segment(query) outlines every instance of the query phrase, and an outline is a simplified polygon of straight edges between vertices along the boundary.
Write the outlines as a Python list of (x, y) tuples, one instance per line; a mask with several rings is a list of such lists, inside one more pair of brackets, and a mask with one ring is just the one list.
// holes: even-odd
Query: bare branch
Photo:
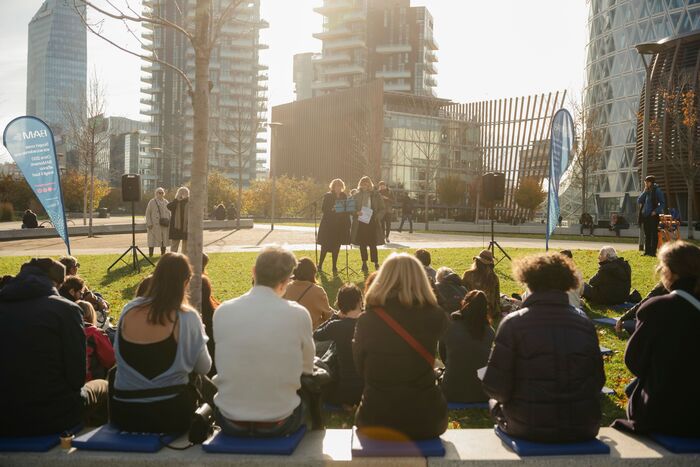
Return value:
[[(213, 48), (218, 41), (220, 35), (224, 25), (235, 11), (240, 5), (244, 0), (231, 0), (222, 12), (218, 16), (218, 18), (211, 29), (210, 42), (208, 45), (209, 51)], [(236, 22), (245, 23), (242, 21), (236, 19)]]

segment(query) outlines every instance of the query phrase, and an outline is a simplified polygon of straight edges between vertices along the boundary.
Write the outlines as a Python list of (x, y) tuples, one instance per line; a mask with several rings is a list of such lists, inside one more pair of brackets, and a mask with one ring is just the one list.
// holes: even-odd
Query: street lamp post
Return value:
[[(649, 140), (650, 98), (650, 83), (653, 66), (653, 60), (648, 60), (647, 57), (651, 57), (657, 54), (661, 47), (658, 43), (645, 43), (635, 46), (642, 59), (645, 69), (644, 102), (643, 129), (643, 138), (640, 185), (644, 183), (644, 180), (648, 174)], [(644, 230), (640, 224), (638, 247), (640, 251), (644, 251)]]
[(276, 175), (272, 159), (276, 152), (277, 147), (276, 142), (276, 136), (278, 132), (274, 129), (278, 129), (284, 125), (279, 122), (270, 122), (265, 124), (271, 129), (271, 141), (270, 164), (271, 190), (271, 220), (270, 218), (271, 231), (274, 230), (275, 209), (276, 205), (275, 203), (276, 191)]

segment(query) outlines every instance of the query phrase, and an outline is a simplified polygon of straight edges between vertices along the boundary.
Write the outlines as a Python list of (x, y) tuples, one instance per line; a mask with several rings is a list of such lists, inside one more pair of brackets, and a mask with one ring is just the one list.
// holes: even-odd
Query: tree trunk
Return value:
[(688, 212), (687, 216), (688, 230), (688, 239), (694, 239), (694, 228), (693, 224), (694, 220), (694, 207), (695, 185), (695, 179), (694, 175), (689, 177), (687, 185), (688, 187), (688, 197), (687, 204)]
[[(425, 230), (429, 232), (429, 200), (428, 196), (429, 192), (430, 174), (430, 157), (426, 158), (427, 165), (426, 176), (425, 178), (426, 182), (425, 186), (424, 203), (424, 218)], [(429, 150), (428, 148), (428, 154), (430, 154)]]
[(197, 0), (195, 18), (195, 89), (193, 98), (194, 118), (194, 132), (193, 155), (191, 174), (191, 184), (192, 192), (189, 203), (188, 240), (188, 255), (193, 268), (193, 276), (190, 283), (190, 300), (192, 306), (201, 311), (201, 302), (202, 296), (201, 285), (203, 242), (203, 211), (205, 203), (205, 186), (207, 175), (208, 142), (209, 134), (209, 71), (210, 57), (209, 36), (211, 0)]
[(237, 205), (236, 228), (238, 229), (240, 228), (241, 210), (242, 186), (243, 181), (242, 170), (242, 157), (241, 138), (239, 134), (238, 143), (238, 192)]
[(83, 209), (83, 225), (87, 225), (87, 210), (89, 182), (88, 171), (86, 167), (84, 174), (84, 178)]
[(88, 237), (93, 237), (93, 233), (92, 229), (93, 225), (94, 195), (94, 184), (95, 180), (94, 173), (94, 164), (95, 166), (94, 156), (93, 156), (90, 167), (90, 177), (89, 192), (88, 213), (89, 217), (88, 232)]

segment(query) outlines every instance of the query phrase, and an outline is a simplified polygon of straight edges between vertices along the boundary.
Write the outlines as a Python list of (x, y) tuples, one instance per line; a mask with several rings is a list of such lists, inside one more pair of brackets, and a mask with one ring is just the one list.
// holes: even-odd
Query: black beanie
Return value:
[(38, 268), (53, 281), (59, 285), (63, 283), (65, 279), (65, 266), (61, 263), (50, 258), (32, 258), (29, 262), (24, 264), (21, 269), (29, 266)]

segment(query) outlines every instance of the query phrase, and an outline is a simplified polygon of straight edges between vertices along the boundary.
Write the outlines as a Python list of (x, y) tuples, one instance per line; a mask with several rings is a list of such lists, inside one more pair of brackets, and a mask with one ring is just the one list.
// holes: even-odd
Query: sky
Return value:
[[(412, 0), (412, 6), (426, 6), (434, 17), (434, 35), (439, 46), (438, 55), (437, 95), (461, 103), (518, 96), (566, 89), (570, 95), (579, 95), (583, 86), (587, 35), (587, 2), (583, 0)], [(313, 11), (323, 0), (261, 0), (263, 18), (270, 22), (270, 28), (262, 31), (261, 41), (270, 47), (262, 52), (261, 62), (269, 66), (269, 107), (295, 100), (292, 73), (293, 55), (302, 52), (320, 52), (321, 42), (311, 35), (322, 30), (322, 17)], [(12, 119), (25, 113), (27, 45), (27, 25), (44, 0), (0, 0), (0, 91), (0, 131)], [(117, 49), (88, 32), (88, 77), (95, 75), (106, 90), (107, 115), (146, 120), (140, 113), (140, 60)], [(128, 33), (119, 25), (105, 23), (107, 34), (121, 44), (133, 44)], [(8, 160), (5, 149), (0, 145), (0, 160)]]

